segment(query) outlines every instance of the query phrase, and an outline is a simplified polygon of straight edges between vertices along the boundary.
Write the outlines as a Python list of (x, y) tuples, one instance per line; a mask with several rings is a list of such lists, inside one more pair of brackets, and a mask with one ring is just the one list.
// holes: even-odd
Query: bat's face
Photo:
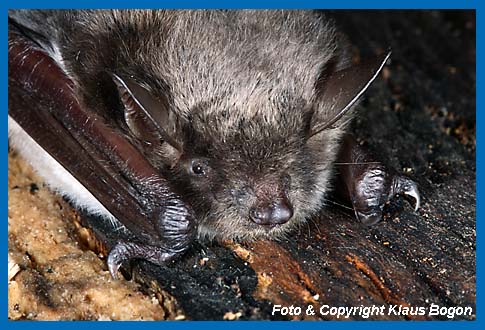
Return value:
[[(309, 116), (305, 106), (280, 110), (264, 111), (265, 115), (255, 115), (250, 120), (241, 115), (241, 111), (216, 112), (209, 116), (194, 115), (188, 124), (183, 127), (183, 151), (168, 177), (174, 178), (175, 185), (181, 188), (183, 194), (194, 208), (199, 221), (199, 237), (209, 239), (223, 239), (248, 240), (264, 237), (274, 239), (282, 236), (298, 225), (305, 224), (305, 219), (316, 212), (322, 207), (338, 143), (339, 129), (328, 130), (308, 139)], [(238, 114), (237, 118), (230, 113)]]
[[(328, 190), (331, 171), (338, 151), (339, 140), (352, 116), (351, 108), (360, 94), (375, 77), (389, 55), (383, 59), (378, 58), (374, 62), (328, 74), (319, 93), (306, 91), (303, 84), (295, 89), (296, 82), (286, 85), (255, 83), (249, 94), (240, 80), (237, 84), (227, 84), (212, 93), (189, 97), (185, 94), (169, 102), (128, 78), (124, 80), (115, 77), (124, 106), (124, 114), (127, 126), (137, 140), (146, 141), (155, 152), (146, 152), (155, 164), (166, 163), (170, 170), (163, 175), (173, 183), (188, 204), (192, 206), (199, 221), (199, 238), (249, 240), (262, 237), (279, 238), (322, 208)], [(151, 155), (159, 155), (159, 160)]]
[(140, 74), (137, 70), (118, 69), (113, 77), (119, 92), (127, 128), (136, 141), (146, 142), (145, 154), (153, 164), (166, 163), (160, 169), (170, 168), (164, 175), (193, 209), (199, 222), (199, 236), (203, 238), (249, 240), (262, 237), (275, 238), (283, 235), (322, 208), (328, 190), (331, 171), (338, 150), (339, 140), (351, 115), (350, 109), (382, 67), (389, 54), (369, 64), (345, 68), (347, 60), (341, 48), (336, 46), (333, 30), (321, 25), (322, 39), (315, 39), (310, 45), (302, 43), (301, 30), (294, 31), (298, 39), (276, 29), (272, 38), (253, 30), (254, 38), (243, 29), (234, 35), (227, 36), (225, 30), (216, 35), (207, 31), (200, 35), (174, 34), (169, 41), (171, 52), (156, 48), (149, 54), (159, 54), (150, 60)]

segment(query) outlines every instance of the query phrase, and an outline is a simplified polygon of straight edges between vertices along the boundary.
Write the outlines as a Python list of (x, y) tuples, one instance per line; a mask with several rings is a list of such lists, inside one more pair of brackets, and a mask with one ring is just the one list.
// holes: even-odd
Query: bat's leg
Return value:
[[(109, 255), (109, 270), (114, 276), (123, 262), (135, 258), (142, 258), (160, 264), (182, 253), (191, 245), (196, 228), (196, 224), (192, 211), (171, 188), (168, 183), (135, 147), (125, 137), (102, 118), (80, 104), (73, 89), (73, 82), (52, 58), (39, 46), (16, 31), (14, 27), (9, 26), (9, 118), (19, 127), (45, 152), (68, 173), (81, 185), (122, 224), (132, 233), (137, 240), (133, 242), (121, 241), (114, 245)], [(76, 197), (76, 191), (71, 191), (67, 195)]]
[(336, 168), (338, 173), (337, 184), (337, 193), (351, 202), (356, 216), (358, 220), (365, 224), (370, 225), (374, 224), (382, 220), (383, 213), (383, 209), (386, 203), (396, 195), (403, 195), (411, 197), (415, 202), (415, 211), (420, 207), (420, 196), (416, 183), (407, 177), (395, 174), (381, 163), (377, 161), (349, 135), (344, 137), (342, 148), (336, 163)]

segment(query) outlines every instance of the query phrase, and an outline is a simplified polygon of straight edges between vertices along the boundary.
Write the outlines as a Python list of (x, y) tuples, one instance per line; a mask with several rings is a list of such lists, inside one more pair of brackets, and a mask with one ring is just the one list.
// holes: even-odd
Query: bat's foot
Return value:
[(128, 242), (119, 242), (110, 250), (107, 261), (108, 268), (110, 273), (113, 278), (118, 279), (119, 269), (122, 264), (133, 259), (144, 259), (158, 265), (163, 264), (171, 260), (180, 255), (180, 251), (167, 251), (167, 249), (156, 246), (146, 245), (140, 243)]
[[(113, 278), (118, 278), (118, 272), (122, 264), (133, 259), (143, 259), (158, 265), (162, 265), (171, 260), (183, 254), (188, 248), (193, 240), (196, 230), (195, 221), (190, 210), (179, 200), (174, 198), (168, 198), (166, 192), (159, 192), (156, 196), (159, 198), (166, 197), (164, 208), (156, 208), (152, 207), (152, 211), (156, 219), (151, 221), (157, 223), (158, 237), (159, 245), (152, 245), (144, 243), (123, 240), (118, 242), (111, 250), (108, 255), (107, 263), (109, 271)], [(154, 190), (153, 181), (151, 181), (152, 187)]]
[(339, 174), (337, 184), (337, 191), (342, 197), (351, 201), (356, 217), (360, 222), (367, 225), (371, 225), (375, 224), (383, 219), (383, 211), (386, 204), (396, 195), (402, 195), (414, 199), (415, 211), (420, 207), (420, 195), (416, 183), (407, 177), (396, 174), (374, 158), (366, 149), (359, 145), (351, 135), (346, 135), (343, 140), (343, 144), (337, 162)]
[(416, 212), (420, 206), (420, 195), (416, 183), (407, 177), (398, 175), (389, 175), (387, 170), (382, 165), (367, 169), (364, 174), (356, 184), (356, 189), (352, 198), (355, 215), (359, 221), (366, 225), (374, 225), (383, 219), (383, 211), (386, 204), (395, 196), (402, 195), (409, 197), (414, 200), (414, 207)]
[(391, 191), (391, 196), (398, 195), (402, 194), (414, 200), (415, 211), (419, 210), (421, 200), (420, 199), (420, 195), (418, 190), (417, 185), (414, 181), (406, 177), (402, 176), (393, 176), (393, 187)]

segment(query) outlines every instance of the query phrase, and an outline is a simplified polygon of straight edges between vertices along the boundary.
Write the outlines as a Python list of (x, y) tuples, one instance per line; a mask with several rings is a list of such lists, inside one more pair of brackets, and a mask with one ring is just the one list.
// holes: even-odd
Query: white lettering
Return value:
[(274, 316), (276, 312), (280, 311), (281, 309), (281, 305), (273, 305), (273, 309), (272, 314)]
[(297, 316), (301, 315), (302, 311), (302, 308), (297, 306), (296, 307), (292, 305), (288, 307), (287, 306), (277, 305), (273, 305), (272, 315), (274, 316), (278, 311), (280, 314), (285, 316), (288, 315), (293, 316)]
[(439, 307), (441, 306), (435, 304), (431, 304), (429, 310), (429, 316), (444, 316), (449, 319), (452, 319), (456, 317), (454, 316), (471, 316), (473, 312), (473, 308), (469, 306), (465, 307), (458, 306), (446, 307), (447, 306)]

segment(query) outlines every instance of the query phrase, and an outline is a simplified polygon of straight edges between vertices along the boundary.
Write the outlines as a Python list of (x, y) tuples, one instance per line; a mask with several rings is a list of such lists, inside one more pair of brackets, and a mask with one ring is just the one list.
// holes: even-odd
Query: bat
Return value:
[(416, 211), (420, 203), (419, 191), (413, 181), (386, 168), (356, 143), (347, 132), (358, 100), (376, 78), (390, 56), (390, 52), (351, 66), (347, 40), (324, 14), (310, 11), (125, 10), (17, 10), (9, 12), (9, 144), (28, 160), (52, 188), (68, 198), (78, 207), (99, 215), (118, 229), (133, 234), (133, 239), (119, 241), (109, 252), (107, 265), (114, 278), (123, 262), (140, 257), (159, 265), (183, 254), (194, 240), (226, 240), (247, 241), (262, 238), (272, 239), (291, 234), (291, 230), (317, 213), (331, 190), (331, 179), (338, 174), (336, 190), (352, 204), (357, 219), (368, 225), (381, 221), (384, 204), (398, 193), (414, 198)]

